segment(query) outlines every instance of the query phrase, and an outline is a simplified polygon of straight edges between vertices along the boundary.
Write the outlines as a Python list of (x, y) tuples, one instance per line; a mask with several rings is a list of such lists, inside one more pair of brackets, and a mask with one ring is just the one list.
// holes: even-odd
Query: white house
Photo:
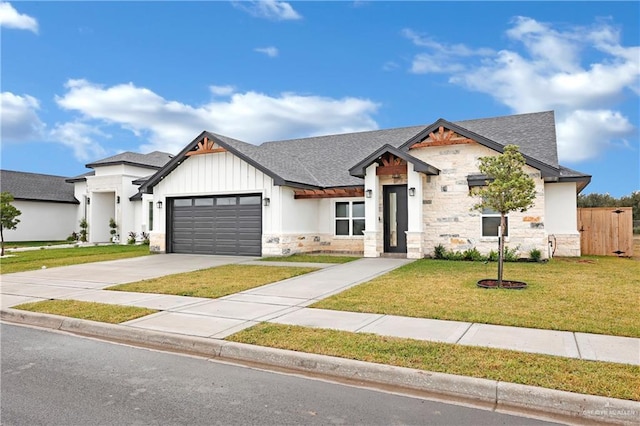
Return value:
[[(357, 253), (371, 258), (390, 254), (415, 258), (433, 255), (436, 246), (462, 251), (473, 247), (485, 253), (496, 249), (499, 216), (489, 211), (480, 212), (470, 209), (476, 200), (468, 195), (471, 188), (485, 184), (487, 178), (479, 174), (478, 157), (500, 154), (507, 144), (516, 144), (526, 159), (526, 169), (536, 182), (537, 195), (534, 207), (523, 213), (511, 213), (508, 218), (506, 244), (526, 256), (534, 247), (547, 256), (580, 256), (580, 236), (577, 226), (577, 195), (589, 184), (591, 176), (558, 165), (554, 115), (553, 111), (455, 122), (440, 119), (429, 125), (269, 142), (257, 146), (206, 131), (194, 139), (176, 156), (160, 152), (141, 154), (127, 152), (86, 165), (94, 171), (65, 181), (75, 186), (64, 198), (65, 211), (52, 215), (51, 201), (40, 213), (38, 225), (29, 225), (28, 239), (57, 239), (43, 232), (54, 215), (61, 240), (75, 229), (82, 218), (88, 219), (90, 243), (110, 241), (109, 219), (114, 218), (121, 244), (127, 242), (129, 232), (150, 234), (150, 249), (155, 252), (262, 256), (309, 252)], [(45, 183), (45, 178), (25, 185), (36, 187)], [(3, 172), (3, 191), (7, 181)]]
[(91, 163), (85, 166), (94, 170), (85, 174), (65, 180), (74, 185), (74, 195), (79, 202), (74, 214), (74, 219), (76, 226), (84, 217), (88, 223), (88, 242), (111, 242), (111, 229), (109, 225), (111, 218), (116, 222), (116, 237), (118, 242), (126, 244), (130, 231), (136, 233), (139, 241), (143, 232), (147, 233), (153, 228), (153, 208), (150, 211), (151, 197), (143, 196), (138, 191), (139, 185), (156, 172), (172, 158), (171, 154), (156, 151), (148, 154), (126, 152)]
[(152, 193), (154, 226), (151, 232), (151, 250), (161, 252), (251, 255), (282, 255), (301, 252), (359, 253), (370, 258), (393, 253), (417, 259), (432, 254), (439, 244), (451, 250), (462, 250), (474, 247), (485, 253), (496, 248), (498, 218), (494, 212), (479, 212), (470, 210), (476, 200), (468, 196), (469, 189), (487, 181), (478, 171), (478, 157), (500, 154), (505, 145), (517, 144), (526, 160), (527, 171), (536, 180), (537, 196), (535, 205), (525, 213), (513, 213), (508, 216), (507, 245), (525, 255), (533, 248), (541, 250), (544, 256), (552, 250), (555, 255), (580, 256), (580, 242), (576, 213), (577, 194), (590, 182), (590, 176), (558, 165), (554, 114), (550, 111), (538, 113), (455, 122), (440, 119), (430, 125), (271, 142), (256, 146), (221, 135), (203, 132), (141, 186), (140, 191), (144, 200)]
[(20, 222), (15, 230), (4, 230), (4, 241), (51, 241), (64, 240), (78, 227), (75, 219), (79, 204), (78, 200), (74, 196), (74, 190), (73, 185), (65, 182), (66, 177), (6, 170), (0, 170), (0, 186), (2, 192), (10, 192), (14, 197), (13, 205), (22, 212), (18, 218)]

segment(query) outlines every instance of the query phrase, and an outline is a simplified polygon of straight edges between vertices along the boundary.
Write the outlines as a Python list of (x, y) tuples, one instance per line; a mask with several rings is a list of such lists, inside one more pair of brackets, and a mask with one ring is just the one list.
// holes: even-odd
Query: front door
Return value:
[(407, 185), (390, 185), (383, 187), (383, 209), (384, 219), (383, 223), (384, 227), (384, 251), (387, 253), (407, 253), (406, 232), (408, 228), (407, 197)]

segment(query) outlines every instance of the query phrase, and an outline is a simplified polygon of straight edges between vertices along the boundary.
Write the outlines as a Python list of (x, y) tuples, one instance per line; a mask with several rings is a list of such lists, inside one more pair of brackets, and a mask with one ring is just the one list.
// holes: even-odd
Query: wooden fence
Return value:
[(578, 228), (581, 234), (581, 251), (582, 255), (599, 255), (633, 257), (633, 228), (632, 207), (598, 207), (596, 208), (578, 208)]

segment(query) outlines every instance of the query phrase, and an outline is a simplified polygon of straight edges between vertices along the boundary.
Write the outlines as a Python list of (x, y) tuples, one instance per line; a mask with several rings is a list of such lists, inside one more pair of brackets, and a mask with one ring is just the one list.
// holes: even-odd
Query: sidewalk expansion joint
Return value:
[(455, 342), (455, 344), (459, 344), (460, 340), (462, 340), (462, 339), (470, 329), (473, 325), (475, 323), (470, 323), (466, 329)]
[(364, 328), (369, 326), (378, 321), (379, 321), (388, 316), (389, 315), (383, 314), (380, 317), (372, 319), (372, 320), (367, 323), (364, 324), (360, 327), (354, 330), (354, 332), (359, 332)]
[(578, 353), (578, 359), (583, 359), (580, 349), (579, 343), (578, 343), (576, 334), (575, 332), (571, 332), (572, 335), (576, 346), (576, 349)]

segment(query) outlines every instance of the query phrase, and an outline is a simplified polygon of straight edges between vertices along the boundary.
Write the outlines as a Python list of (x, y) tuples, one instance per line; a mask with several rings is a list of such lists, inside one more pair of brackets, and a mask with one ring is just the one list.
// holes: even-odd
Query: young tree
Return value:
[(502, 155), (481, 157), (479, 167), (480, 172), (487, 176), (487, 185), (474, 191), (470, 195), (480, 197), (481, 201), (474, 205), (472, 209), (479, 210), (488, 208), (500, 213), (499, 253), (498, 264), (498, 287), (502, 287), (504, 254), (504, 237), (506, 225), (505, 217), (509, 213), (515, 211), (523, 212), (533, 206), (536, 193), (534, 180), (524, 171), (525, 160), (516, 145), (506, 145)]
[(5, 248), (3, 230), (6, 229), (11, 230), (16, 229), (17, 225), (20, 221), (17, 217), (21, 215), (21, 211), (11, 204), (14, 200), (14, 198), (12, 194), (8, 192), (1, 192), (0, 197), (0, 256), (4, 256), (5, 252)]

